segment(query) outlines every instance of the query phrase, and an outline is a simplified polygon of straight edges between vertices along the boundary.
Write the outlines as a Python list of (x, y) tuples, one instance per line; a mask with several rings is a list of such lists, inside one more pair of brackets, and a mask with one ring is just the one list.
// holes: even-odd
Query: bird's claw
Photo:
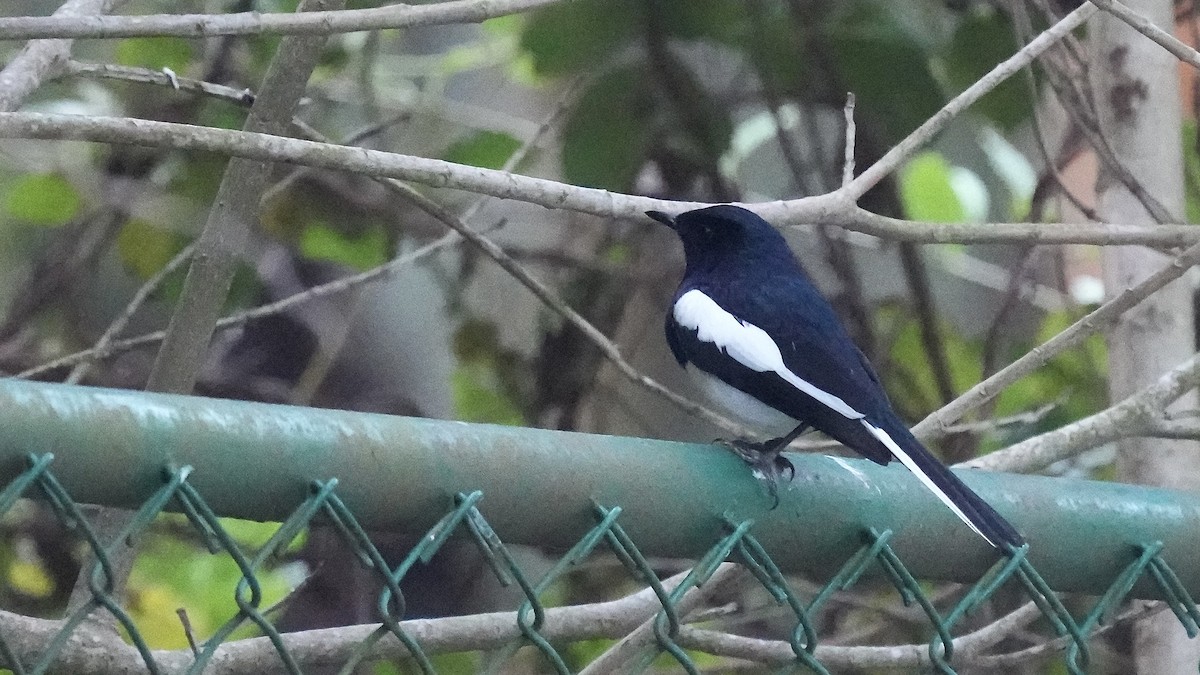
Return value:
[(778, 444), (772, 441), (757, 442), (740, 439), (729, 440), (719, 439), (715, 442), (731, 450), (748, 465), (766, 479), (768, 492), (772, 499), (772, 509), (779, 506), (778, 488), (785, 471), (787, 475), (786, 482), (790, 483), (795, 477), (795, 468), (792, 462), (782, 454)]

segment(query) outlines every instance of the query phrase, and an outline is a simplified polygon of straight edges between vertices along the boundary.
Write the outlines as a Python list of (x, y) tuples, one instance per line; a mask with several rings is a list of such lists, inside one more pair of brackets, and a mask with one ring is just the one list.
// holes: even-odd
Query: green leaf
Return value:
[(118, 64), (126, 66), (141, 67), (157, 70), (168, 68), (181, 75), (193, 58), (191, 43), (181, 38), (167, 37), (148, 37), (146, 38), (125, 38), (118, 43), (115, 56)]
[(80, 209), (81, 199), (73, 186), (64, 178), (56, 174), (38, 174), (24, 176), (16, 180), (5, 197), (5, 212), (16, 219), (39, 225), (51, 227), (60, 226), (70, 221)]
[(596, 81), (581, 98), (575, 112), (564, 126), (562, 151), (564, 174), (567, 181), (579, 185), (622, 191), (628, 188), (643, 163), (651, 141), (651, 98), (641, 69), (627, 68), (612, 73)]
[(769, 17), (747, 35), (742, 47), (757, 64), (765, 76), (782, 89), (792, 89), (804, 87), (810, 80), (812, 64), (807, 58), (797, 58), (808, 49), (808, 36), (795, 29), (795, 24), (789, 19), (783, 16), (774, 21)]
[(872, 2), (853, 3), (847, 13), (831, 25), (829, 38), (840, 86), (856, 94), (858, 102), (857, 112), (862, 118), (876, 120), (888, 136), (880, 142), (889, 143), (897, 141), (939, 110), (945, 99), (941, 86), (932, 73), (926, 45), (931, 39), (926, 35), (912, 33), (903, 11), (890, 12)]
[(536, 72), (543, 76), (558, 76), (592, 68), (620, 49), (637, 35), (642, 21), (642, 11), (639, 4), (628, 0), (578, 0), (570, 3), (560, 3), (536, 12), (528, 22), (520, 42), (521, 48), (532, 56)]
[[(949, 86), (958, 91), (965, 90), (998, 64), (1008, 58), (1017, 51), (1012, 25), (1002, 12), (993, 10), (985, 12), (972, 12), (967, 20), (954, 33), (948, 53), (942, 60)], [(1023, 82), (1024, 74), (1017, 74), (1007, 79), (973, 105), (972, 109), (985, 115), (1004, 129), (1011, 129), (1030, 117), (1032, 108), (1027, 85)]]
[[(1004, 389), (996, 399), (994, 415), (1005, 416), (1029, 411), (1056, 401), (1055, 407), (1034, 428), (1028, 429), (1018, 437), (1005, 439), (1000, 443), (988, 446), (989, 450), (1040, 432), (1061, 427), (1107, 407), (1107, 351), (1102, 335), (1093, 335), (1087, 339), (1082, 347), (1062, 353), (1034, 372)], [(1046, 315), (1037, 333), (1028, 343), (1014, 345), (1007, 359), (1014, 359), (1037, 345), (1043, 343), (1069, 326), (1077, 317), (1073, 312), (1061, 311)]]
[(359, 270), (366, 270), (382, 264), (388, 260), (387, 237), (382, 227), (371, 227), (357, 236), (344, 234), (321, 222), (317, 222), (306, 227), (300, 236), (299, 247), (302, 255), (311, 259), (326, 260), (346, 265)]
[(147, 279), (159, 271), (186, 245), (183, 237), (167, 229), (144, 220), (134, 219), (123, 224), (117, 238), (117, 251), (124, 265), (142, 279)]
[(899, 193), (905, 216), (910, 219), (932, 222), (962, 222), (965, 217), (964, 210), (951, 185), (951, 168), (941, 155), (933, 152), (925, 152), (916, 156), (903, 167), (899, 176)]
[[(900, 327), (889, 332), (894, 336), (888, 352), (893, 363), (904, 364), (904, 374), (913, 390), (904, 394), (909, 403), (919, 402), (921, 415), (932, 411), (941, 399), (919, 324), (909, 311), (898, 306), (890, 306), (883, 309), (889, 323)], [(951, 385), (956, 392), (963, 392), (979, 381), (981, 373), (981, 354), (979, 346), (967, 340), (948, 322), (938, 320), (938, 329), (940, 333)], [(901, 399), (899, 391), (894, 400)]]
[(1186, 120), (1183, 125), (1182, 134), (1184, 147), (1183, 152), (1185, 176), (1186, 216), (1189, 223), (1200, 223), (1200, 150), (1200, 141), (1197, 137), (1197, 123), (1193, 120)]
[(484, 130), (453, 143), (443, 156), (445, 160), (457, 163), (486, 168), (499, 169), (521, 145), (520, 141), (505, 133)]
[[(226, 553), (215, 555), (172, 536), (153, 534), (144, 538), (129, 581), (129, 609), (139, 631), (154, 648), (186, 649), (188, 645), (176, 611), (185, 609), (196, 639), (207, 639), (220, 625), (239, 612), (234, 592), (243, 574), (233, 559)], [(268, 568), (258, 568), (255, 573), (262, 592), (261, 606), (265, 608), (279, 601), (290, 590), (286, 577)], [(257, 632), (257, 627), (249, 623), (234, 631), (229, 640), (247, 637)]]
[(722, 0), (660, 0), (656, 10), (661, 14), (664, 28), (672, 35), (682, 39), (695, 40), (707, 38), (732, 43), (745, 36), (749, 29), (746, 10), (739, 3)]
[(494, 369), (487, 362), (461, 363), (452, 374), (451, 381), (456, 418), (464, 421), (511, 425), (523, 425), (524, 417), (519, 408), (506, 395)]

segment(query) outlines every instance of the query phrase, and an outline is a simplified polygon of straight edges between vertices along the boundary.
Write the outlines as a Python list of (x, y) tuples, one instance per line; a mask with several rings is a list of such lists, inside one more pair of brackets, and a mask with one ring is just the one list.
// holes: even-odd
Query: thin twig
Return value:
[(442, 222), (486, 255), (531, 292), (547, 307), (564, 319), (583, 334), (621, 374), (631, 381), (666, 399), (688, 413), (738, 435), (745, 435), (745, 429), (698, 403), (673, 391), (637, 369), (622, 356), (617, 345), (579, 313), (569, 306), (548, 286), (534, 277), (524, 266), (517, 262), (492, 240), (472, 229), (444, 207), (404, 183), (390, 178), (382, 182), (391, 190), (400, 194), (427, 214)]
[[(436, 240), (371, 270), (341, 278), (306, 290), (274, 302), (226, 316), (216, 321), (215, 330), (219, 331), (242, 325), (249, 321), (283, 312), (295, 306), (323, 297), (345, 292), (363, 284), (388, 277), (408, 265), (416, 262), (444, 248), (462, 241), (457, 233), (451, 232)], [(89, 349), (63, 356), (18, 373), (15, 378), (31, 378), (56, 369), (75, 365), (86, 360), (104, 358), (137, 348), (156, 344), (163, 339), (165, 332), (161, 330), (126, 339), (115, 340), (103, 349)]]
[[(656, 615), (643, 623), (591, 662), (581, 671), (579, 675), (603, 675), (609, 673), (638, 671), (632, 662), (645, 652), (648, 647), (655, 643), (654, 624), (658, 617)], [(718, 569), (702, 586), (689, 589), (674, 607), (678, 616), (685, 617), (691, 612), (709, 601), (718, 591), (723, 592), (754, 579), (746, 569), (738, 565), (726, 562), (722, 564)]]
[(857, 200), (937, 134), (956, 116), (1006, 79), (1028, 65), (1041, 54), (1062, 39), (1098, 11), (1097, 7), (1088, 3), (1084, 3), (990, 71), (953, 99), (899, 143), (892, 148), (878, 161), (840, 190), (851, 201)]
[(253, 103), (255, 96), (249, 88), (239, 89), (196, 79), (179, 76), (172, 77), (160, 70), (155, 70), (110, 64), (93, 63), (71, 60), (64, 65), (61, 74), (65, 76), (84, 76), (169, 86), (180, 91), (202, 94), (231, 101), (240, 105), (249, 105)]
[(999, 471), (1021, 472), (1034, 471), (1104, 443), (1123, 438), (1140, 435), (1155, 421), (1159, 420), (1167, 406), (1188, 391), (1200, 384), (1200, 354), (1196, 354), (1160, 377), (1157, 381), (1104, 410), (1055, 430), (1027, 439), (1008, 448), (965, 462), (958, 466)]
[(856, 98), (854, 92), (848, 92), (844, 108), (845, 128), (845, 135), (844, 158), (842, 180), (842, 188), (847, 187), (854, 180), (856, 128), (854, 116)]
[(913, 430), (919, 437), (940, 437), (944, 435), (946, 425), (961, 418), (965, 413), (997, 395), (1006, 387), (1032, 372), (1057, 355), (1080, 344), (1085, 340), (1115, 322), (1123, 313), (1136, 306), (1152, 294), (1183, 275), (1200, 261), (1200, 244), (1194, 244), (1167, 265), (1134, 286), (1123, 291), (1061, 332), (976, 385), (949, 404), (922, 420)]
[[(911, 671), (929, 667), (929, 643), (885, 646), (859, 646), (851, 647), (818, 645), (814, 655), (820, 663), (835, 670), (888, 669), (900, 668)], [(795, 655), (789, 642), (782, 640), (764, 640), (687, 626), (681, 626), (678, 641), (682, 646), (721, 656), (740, 658), (762, 663), (777, 665), (795, 662)], [(1039, 618), (1042, 614), (1034, 602), (1030, 602), (978, 630), (953, 639), (954, 666), (970, 665), (987, 649)]]
[[(946, 427), (946, 435), (951, 436), (966, 434), (980, 435), (994, 433), (1013, 426), (1028, 427), (1042, 422), (1048, 415), (1065, 402), (1065, 396), (1032, 410), (1000, 417), (952, 424)], [(827, 439), (823, 440), (799, 440), (788, 446), (790, 450), (804, 452), (830, 451), (846, 447), (835, 441)], [(1197, 432), (1200, 436), (1200, 425), (1197, 425)]]
[[(1044, 128), (1041, 122), (1041, 111), (1034, 105), (1030, 115), (1031, 126), (1034, 133), (1035, 145), (1045, 165), (1045, 176), (1054, 183), (1060, 193), (1087, 219), (1093, 221), (1099, 221), (1094, 210), (1083, 203), (1068, 186), (1061, 173), (1067, 162), (1075, 153), (1064, 152), (1070, 145), (1077, 145), (1073, 139), (1077, 137), (1076, 130), (1068, 129), (1067, 137), (1060, 142), (1060, 148), (1053, 159), (1050, 154)], [(1032, 38), (1034, 31), (1025, 3), (1019, 2), (1012, 5), (1014, 38), (1020, 42), (1025, 42)], [(1037, 101), (1039, 92), (1035, 72), (1031, 68), (1024, 71), (1024, 78), (1030, 101)], [(1042, 206), (1039, 202), (1039, 192), (1044, 191), (1040, 179), (1031, 201), (1030, 220), (1041, 221)]]
[[(78, 140), (209, 151), (261, 161), (291, 163), (376, 176), (386, 176), (436, 187), (444, 187), (617, 219), (641, 219), (646, 209), (675, 212), (707, 206), (700, 202), (671, 201), (568, 185), (561, 182), (431, 159), (262, 134), (136, 119), (31, 113), (0, 113), (0, 138), (32, 138), (52, 140)], [(816, 221), (893, 240), (929, 243), (1082, 243), (1098, 245), (1144, 245), (1166, 248), (1191, 244), (1200, 240), (1200, 228), (1184, 224), (1169, 224), (1152, 228), (1120, 224), (1056, 224), (1016, 223), (948, 224), (901, 220), (870, 213), (847, 201), (841, 192), (790, 200), (745, 205), (779, 226), (809, 226)]]
[(1158, 418), (1146, 421), (1143, 428), (1139, 430), (1138, 435), (1156, 438), (1179, 440), (1200, 440), (1200, 423), (1193, 419), (1186, 420)]
[[(995, 655), (981, 655), (974, 660), (980, 668), (1007, 670), (1045, 654), (1061, 650), (1071, 642), (1071, 636), (1064, 636), (1048, 640), (1015, 652)], [(1116, 616), (1113, 620), (1095, 627), (1088, 637), (1093, 638), (1103, 634), (1119, 626), (1158, 614), (1167, 608), (1166, 603), (1158, 601), (1139, 601), (1132, 607)]]
[[(669, 389), (654, 379), (638, 370), (623, 357), (615, 344), (581, 315), (567, 305), (549, 288), (486, 236), (472, 229), (464, 221), (480, 209), (483, 200), (475, 201), (462, 219), (401, 181), (376, 178), (379, 182), (443, 223), (495, 261), (502, 268), (528, 289), (549, 308), (583, 333), (627, 379), (661, 396), (690, 414), (697, 416), (729, 432), (744, 436), (744, 429), (706, 407)], [(529, 149), (546, 133), (557, 126), (585, 81), (580, 78), (563, 90), (562, 102), (542, 123), (531, 139), (510, 156), (501, 170), (510, 171), (525, 158)], [(99, 74), (106, 77), (125, 78), (159, 84), (175, 84), (164, 76), (131, 68), (116, 69), (78, 64), (73, 73)], [(179, 84), (200, 92), (239, 102), (254, 99), (248, 92), (204, 86), (180, 78)], [(311, 127), (298, 120), (293, 120), (293, 124), (305, 137), (327, 144), (328, 139)], [(97, 345), (96, 353), (105, 353), (105, 346)], [(18, 376), (29, 376), (27, 371)]]
[[(164, 280), (189, 260), (195, 249), (194, 243), (188, 245), (153, 275), (138, 289), (124, 309), (110, 324), (104, 332), (96, 341), (91, 350), (95, 353), (103, 353), (113, 340), (125, 327), (145, 301), (159, 288)], [(80, 363), (74, 368), (65, 380), (66, 384), (75, 384), (81, 381), (88, 373), (94, 361), (88, 360)]]
[[(1109, 142), (1109, 138), (1101, 127), (1092, 92), (1087, 78), (1072, 74), (1059, 73), (1054, 66), (1046, 67), (1048, 79), (1063, 108), (1068, 114), (1078, 130), (1086, 139), (1105, 169), (1128, 190), (1143, 206), (1156, 223), (1163, 224), (1177, 221), (1170, 211), (1138, 180), (1119, 158)], [(1079, 68), (1086, 73), (1086, 64), (1079, 63)]]
[[(62, 63), (69, 57), (73, 41), (56, 34), (53, 39), (33, 41), (28, 44), (0, 70), (0, 111), (10, 111), (18, 109), (27, 97), (39, 88), (45, 79), (53, 76)], [(48, 19), (78, 24), (84, 22), (87, 18), (101, 15), (118, 7), (128, 0), (66, 0)]]
[(20, 40), (42, 38), (90, 38), (97, 39), (146, 36), (209, 37), (221, 35), (331, 35), (339, 33), (458, 23), (479, 23), (488, 19), (520, 13), (563, 2), (565, 0), (453, 0), (427, 5), (398, 4), (379, 8), (317, 12), (304, 14), (247, 12), (227, 14), (166, 14), (131, 16), (92, 17), (87, 20), (71, 17), (14, 17), (0, 19), (0, 40)]
[(181, 607), (176, 609), (176, 613), (179, 619), (190, 649), (194, 655), (199, 655), (199, 649), (191, 623), (186, 608)]
[(1124, 4), (1116, 0), (1091, 0), (1093, 4), (1123, 21), (1134, 29), (1161, 46), (1180, 60), (1200, 70), (1200, 53), (1153, 23), (1150, 19), (1136, 12)]
[(1039, 259), (1037, 247), (1028, 246), (1021, 249), (1015, 270), (1010, 274), (1008, 286), (1004, 291), (998, 307), (989, 324), (984, 336), (981, 359), (984, 377), (991, 375), (995, 370), (1005, 338), (1008, 334), (1008, 324), (1011, 313), (1019, 306), (1019, 301), (1025, 296), (1026, 282), (1025, 277), (1030, 273), (1034, 263)]

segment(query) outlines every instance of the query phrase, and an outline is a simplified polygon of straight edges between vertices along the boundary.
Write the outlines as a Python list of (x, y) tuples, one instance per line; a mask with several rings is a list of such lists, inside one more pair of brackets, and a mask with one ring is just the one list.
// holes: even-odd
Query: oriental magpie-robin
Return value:
[(894, 412), (873, 368), (848, 336), (828, 302), (814, 286), (778, 231), (756, 214), (734, 205), (718, 205), (672, 216), (652, 210), (646, 214), (673, 229), (682, 240), (687, 267), (666, 319), (666, 338), (672, 353), (682, 366), (693, 366), (711, 397), (746, 424), (780, 436), (764, 443), (728, 442), (749, 464), (768, 478), (772, 496), (783, 472), (794, 478), (793, 464), (779, 453), (806, 429), (816, 429), (881, 465), (897, 459), (967, 525), (998, 550), (1024, 543), (1020, 534), (922, 445)]

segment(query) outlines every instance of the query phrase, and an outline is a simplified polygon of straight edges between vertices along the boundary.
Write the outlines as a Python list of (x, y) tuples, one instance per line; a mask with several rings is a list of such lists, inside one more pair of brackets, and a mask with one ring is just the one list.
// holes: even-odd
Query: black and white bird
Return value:
[(897, 459), (964, 522), (990, 544), (1003, 551), (1023, 544), (1022, 535), (923, 446), (895, 413), (871, 365), (848, 336), (832, 308), (807, 275), (777, 230), (756, 214), (734, 205), (718, 205), (672, 216), (653, 210), (646, 214), (673, 229), (683, 242), (687, 268), (666, 320), (666, 339), (677, 362), (695, 371), (711, 398), (747, 425), (779, 437), (762, 443), (727, 441), (751, 466), (769, 478), (772, 496), (784, 471), (794, 478), (794, 467), (780, 452), (808, 428), (816, 429), (881, 465)]

